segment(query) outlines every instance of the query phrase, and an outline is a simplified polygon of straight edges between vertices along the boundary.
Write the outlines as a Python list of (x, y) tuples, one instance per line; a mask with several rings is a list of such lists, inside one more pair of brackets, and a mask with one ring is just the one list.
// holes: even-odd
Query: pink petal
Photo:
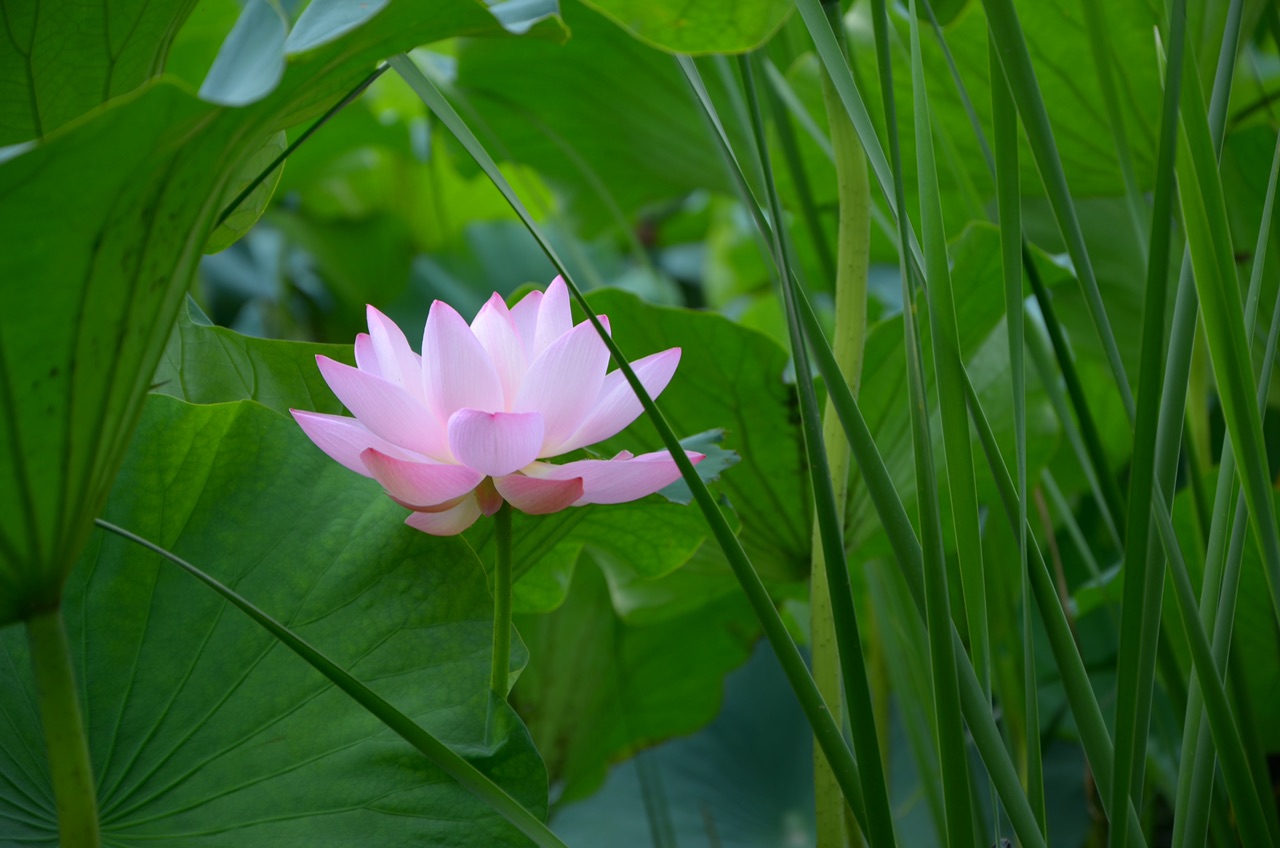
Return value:
[(495, 292), (490, 299), (481, 309), (471, 324), (472, 331), (493, 362), (503, 390), (505, 408), (509, 408), (528, 367), (524, 347), (511, 314), (501, 296)]
[(583, 478), (577, 477), (566, 479), (541, 479), (518, 474), (513, 474), (493, 480), (498, 493), (514, 507), (527, 514), (538, 515), (554, 513), (569, 507), (584, 494)]
[[(643, 408), (636, 394), (620, 369), (607, 375), (593, 406), (574, 434), (558, 447), (552, 455), (557, 455), (604, 440), (615, 435), (635, 420), (642, 413)], [(681, 348), (673, 348), (643, 358), (632, 363), (637, 376), (649, 395), (655, 398), (666, 388), (675, 372), (681, 356)]]
[(397, 325), (370, 304), (367, 308), (367, 317), (373, 351), (378, 363), (380, 376), (398, 385), (420, 400), (424, 399), (420, 364), (417, 356), (410, 347), (407, 338)]
[(471, 491), (484, 479), (483, 475), (465, 466), (434, 462), (408, 461), (392, 456), (370, 447), (359, 455), (370, 473), (396, 501), (412, 509), (437, 505), (459, 497)]
[(584, 322), (554, 341), (530, 366), (516, 396), (512, 409), (518, 412), (540, 412), (545, 424), (545, 440), (539, 456), (552, 456), (562, 452), (558, 447), (576, 431), (592, 408), (604, 382), (610, 354), (592, 325)]
[(568, 290), (561, 276), (557, 276), (548, 287), (540, 305), (538, 313), (534, 348), (530, 353), (530, 359), (534, 359), (549, 346), (573, 327)]
[(450, 417), (448, 428), (450, 448), (459, 462), (483, 474), (496, 477), (512, 473), (534, 461), (543, 442), (544, 430), (542, 416), (536, 412), (520, 413), (492, 413), (474, 409), (460, 409)]
[[(635, 500), (653, 493), (672, 483), (681, 476), (674, 460), (666, 450), (633, 457), (624, 453), (612, 460), (585, 460), (556, 465), (539, 463), (525, 469), (525, 474), (534, 477), (563, 480), (581, 476), (585, 492), (573, 505), (592, 504), (614, 504)], [(686, 455), (695, 465), (706, 457), (702, 454), (686, 451)]]
[(529, 293), (510, 309), (511, 316), (526, 353), (526, 360), (530, 360), (534, 357), (537, 321), (544, 294), (536, 290)]
[(317, 356), (317, 363), (324, 378), (339, 400), (373, 433), (399, 447), (445, 461), (450, 460), (446, 432), (437, 418), (419, 401), (402, 388), (388, 381), (322, 356)]
[(365, 333), (359, 333), (355, 339), (354, 350), (357, 367), (361, 370), (374, 376), (382, 377), (382, 372), (375, 353), (371, 337)]
[(407, 525), (423, 532), (437, 536), (450, 536), (459, 534), (471, 526), (479, 517), (481, 513), (475, 498), (469, 495), (452, 507), (439, 511), (415, 511), (404, 521)]
[(360, 457), (362, 452), (370, 448), (375, 448), (388, 456), (404, 460), (421, 459), (419, 455), (402, 449), (373, 434), (370, 430), (354, 418), (297, 410), (289, 410), (306, 435), (327, 455), (345, 467), (366, 477), (371, 476)]
[(450, 306), (437, 300), (431, 306), (424, 334), (424, 377), (427, 403), (444, 422), (460, 408), (491, 411), (505, 410), (502, 386), (492, 360), (463, 318)]

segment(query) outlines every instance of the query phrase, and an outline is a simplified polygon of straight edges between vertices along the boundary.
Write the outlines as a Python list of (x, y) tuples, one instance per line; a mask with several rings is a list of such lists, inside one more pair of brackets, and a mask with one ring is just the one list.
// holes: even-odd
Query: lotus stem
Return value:
[(512, 587), (512, 507), (505, 502), (494, 516), (496, 553), (493, 588), (495, 601), (494, 620), (493, 653), (490, 684), (492, 691), (505, 701), (508, 693), (511, 635)]
[[(829, 78), (823, 72), (823, 92), (836, 168), (839, 206), (835, 292), (836, 319), (834, 343), (835, 358), (853, 394), (859, 391), (866, 332), (866, 303), (870, 232), (870, 190), (865, 153)], [(840, 705), (842, 689), (830, 594), (820, 538), (815, 523), (810, 587), (812, 667), (816, 683), (828, 705)], [(842, 848), (858, 837), (859, 827), (847, 819), (849, 812), (835, 777), (821, 750), (815, 747), (814, 766), (818, 848)], [(824, 414), (823, 431), (839, 514), (843, 514), (848, 497), (850, 450), (838, 416), (829, 400)], [(841, 45), (844, 41), (839, 2), (823, 3)]]
[(66, 632), (60, 608), (31, 616), (26, 623), (40, 716), (44, 731), (58, 818), (60, 844), (80, 848), (97, 848), (101, 845), (95, 789)]

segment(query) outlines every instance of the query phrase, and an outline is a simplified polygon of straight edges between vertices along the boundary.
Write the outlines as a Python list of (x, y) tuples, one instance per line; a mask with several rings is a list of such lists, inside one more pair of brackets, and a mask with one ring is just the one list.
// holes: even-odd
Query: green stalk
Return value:
[(56, 803), (61, 845), (79, 848), (96, 848), (101, 844), (94, 782), (65, 628), (60, 608), (32, 615), (25, 621), (35, 677), (38, 706), (45, 737), (52, 784)]
[(630, 363), (604, 327), (539, 225), (535, 222), (494, 161), (456, 111), (406, 55), (400, 54), (388, 60), (428, 107), (459, 141), (498, 189), (565, 280), (572, 295), (599, 334), (673, 458), (754, 611), (823, 750), (832, 765), (850, 807), (862, 818), (863, 804), (858, 767), (839, 727), (821, 696), (770, 595), (717, 502), (688, 459), (676, 435), (636, 375)]
[(495, 602), (494, 613), (493, 650), (490, 681), (490, 688), (499, 698), (505, 701), (508, 693), (510, 674), (511, 620), (512, 602), (512, 508), (505, 500), (494, 517), (496, 551), (493, 589)]
[[(1123, 597), (1117, 675), (1125, 684), (1118, 687), (1112, 809), (1122, 809), (1126, 793), (1140, 806), (1150, 725), (1165, 564), (1158, 552), (1149, 550), (1156, 440), (1166, 359), (1164, 322), (1168, 288), (1174, 165), (1179, 97), (1182, 79), (1186, 0), (1172, 0), (1169, 28), (1170, 60), (1167, 64), (1154, 196), (1141, 344), (1137, 419), (1134, 434), (1125, 544)], [(1128, 845), (1128, 821), (1122, 817), (1112, 821), (1111, 845)]]
[[(859, 390), (866, 337), (868, 272), (870, 244), (870, 191), (865, 153), (825, 71), (822, 82), (837, 180), (838, 214), (835, 269), (835, 327), (834, 354), (846, 386), (856, 398)], [(840, 703), (839, 667), (830, 596), (819, 529), (815, 525), (810, 586), (811, 608), (811, 662), (815, 679), (828, 704)], [(837, 848), (848, 843), (846, 806), (826, 757), (815, 747), (814, 760), (816, 839), (817, 848)], [(823, 436), (836, 497), (837, 514), (844, 516), (848, 493), (850, 452), (837, 412), (828, 397), (823, 422)], [(839, 21), (839, 2), (825, 4), (825, 9)], [(887, 716), (880, 712), (877, 716), (883, 721)], [(868, 647), (878, 652), (877, 644)], [(837, 37), (844, 33), (840, 26)]]
[(995, 146), (994, 155), (1006, 318), (1011, 369), (1019, 523), (1017, 530), (1022, 609), (1025, 751), (1026, 790), (1042, 833), (1047, 834), (1037, 683), (1033, 642), (1033, 617), (1030, 584), (1025, 565), (1027, 561), (1027, 487), (1024, 302), (1022, 279), (1022, 249), (1021, 200), (1018, 167), (1018, 142), (1016, 110), (993, 43), (989, 41), (989, 64), (991, 75), (993, 125)]
[[(541, 848), (568, 848), (543, 823), (482, 772), (305, 640), (232, 589), (171, 552), (127, 530), (101, 519), (94, 519), (98, 526), (164, 557), (216, 592), (305, 661), (421, 753), (433, 764), (490, 807)], [(66, 846), (78, 846), (83, 843), (63, 841)]]
[[(797, 380), (803, 431), (817, 513), (844, 694), (849, 710), (854, 748), (859, 766), (866, 814), (860, 820), (871, 845), (889, 847), (895, 844), (893, 819), (872, 706), (872, 701), (844, 546), (841, 516), (837, 509), (822, 431), (821, 417), (813, 380)], [(775, 255), (797, 375), (811, 374), (805, 340), (797, 315), (795, 280), (786, 230), (781, 226), (783, 211), (773, 178), (763, 120), (755, 87), (753, 63), (748, 55), (740, 58), (740, 69), (772, 217), (779, 225), (773, 229)]]

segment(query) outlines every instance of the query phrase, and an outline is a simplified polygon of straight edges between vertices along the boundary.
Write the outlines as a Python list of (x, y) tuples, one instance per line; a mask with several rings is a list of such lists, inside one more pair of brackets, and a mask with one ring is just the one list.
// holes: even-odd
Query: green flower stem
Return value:
[(64, 623), (60, 608), (32, 616), (26, 623), (41, 720), (44, 729), (51, 776), (56, 803), (61, 845), (82, 848), (98, 848), (100, 841), (96, 795)]
[(495, 601), (494, 620), (493, 652), (490, 683), (492, 691), (505, 701), (508, 693), (511, 636), (512, 582), (512, 511), (509, 503), (504, 502), (494, 517), (496, 554), (493, 587)]
[[(835, 313), (834, 357), (853, 396), (858, 396), (865, 348), (867, 314), (866, 309), (870, 241), (870, 191), (866, 155), (830, 78), (824, 70), (822, 84), (836, 172), (838, 204), (837, 255), (834, 283)], [(832, 705), (840, 703), (839, 659), (820, 533), (815, 523), (810, 587), (811, 609), (811, 659), (815, 680), (825, 700)], [(838, 848), (847, 844), (852, 830), (846, 827), (846, 805), (831, 768), (820, 749), (814, 748), (816, 839), (817, 848)], [(827, 449), (838, 514), (843, 516), (848, 498), (850, 449), (833, 402), (828, 398), (823, 421), (823, 439)], [(844, 43), (838, 2), (823, 3), (839, 42)], [(877, 726), (888, 724), (883, 712), (877, 716)], [(866, 647), (878, 652), (875, 641)]]

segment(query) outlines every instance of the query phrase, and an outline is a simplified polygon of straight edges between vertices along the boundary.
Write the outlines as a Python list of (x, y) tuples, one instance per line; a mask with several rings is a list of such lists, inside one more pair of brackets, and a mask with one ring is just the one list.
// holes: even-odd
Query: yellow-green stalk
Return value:
[[(867, 314), (866, 306), (870, 229), (870, 192), (865, 152), (825, 70), (821, 76), (837, 177), (838, 219), (835, 294), (836, 321), (833, 348), (836, 360), (854, 396), (858, 394), (863, 362)], [(812, 549), (811, 590), (811, 638), (813, 675), (825, 701), (840, 713), (842, 689), (829, 592), (821, 544), (815, 522)], [(822, 752), (815, 746), (814, 767), (817, 825), (817, 848), (843, 848), (859, 836), (837, 782)], [(850, 452), (841, 424), (829, 400), (824, 413), (823, 431), (839, 514), (843, 515), (848, 495)], [(842, 45), (844, 33), (838, 2), (824, 2), (824, 8)], [(884, 691), (884, 686), (875, 686), (875, 695)]]

